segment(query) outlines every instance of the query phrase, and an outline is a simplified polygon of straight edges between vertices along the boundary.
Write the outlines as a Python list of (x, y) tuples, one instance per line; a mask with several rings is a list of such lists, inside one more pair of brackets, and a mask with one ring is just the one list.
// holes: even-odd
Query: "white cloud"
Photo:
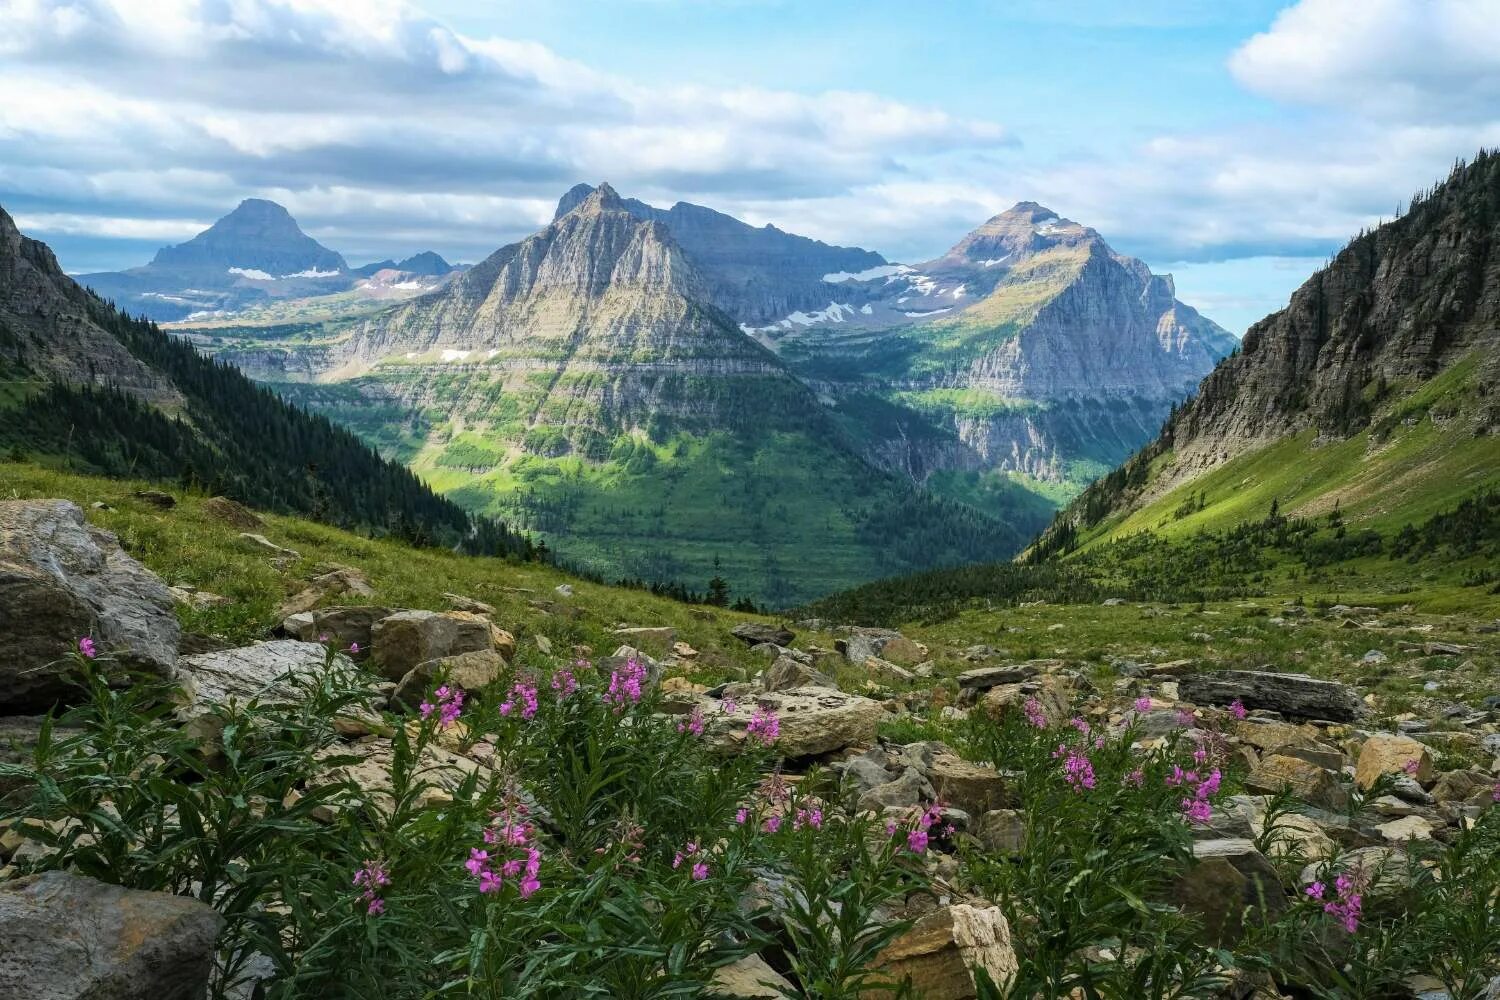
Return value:
[(1230, 59), (1231, 72), (1247, 87), (1278, 100), (1343, 108), (1357, 113), (1408, 120), (1441, 121), (1493, 120), (1500, 111), (1500, 0), (1302, 0), (1279, 14), (1270, 28), (1247, 41)]

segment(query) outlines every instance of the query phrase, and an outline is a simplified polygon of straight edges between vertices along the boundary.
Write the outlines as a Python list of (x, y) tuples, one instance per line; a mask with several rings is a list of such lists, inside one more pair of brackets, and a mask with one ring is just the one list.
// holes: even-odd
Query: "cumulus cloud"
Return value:
[(1495, 120), (1500, 108), (1500, 0), (1303, 0), (1279, 14), (1270, 28), (1252, 38), (1231, 57), (1230, 69), (1245, 86), (1278, 100), (1342, 108), (1360, 113), (1406, 120), (1447, 121)]
[[(113, 217), (129, 210), (147, 218), (184, 210), (183, 195), (151, 181), (152, 165), (217, 180), (190, 194), (195, 209), (215, 198), (220, 213), (245, 193), (287, 192), (289, 204), (308, 191), (363, 192), (337, 201), (349, 215), (308, 219), (309, 229), (363, 230), (360, 241), (371, 244), (383, 230), (434, 234), (474, 226), (477, 206), (489, 213), (489, 248), (547, 218), (557, 195), (575, 181), (608, 179), (626, 191), (730, 198), (830, 196), (895, 170), (908, 158), (1007, 146), (1012, 140), (1000, 125), (864, 93), (801, 94), (758, 88), (663, 87), (605, 75), (532, 42), (465, 36), (398, 0), (0, 0), (0, 180), (8, 191), (77, 202), (53, 206), (62, 214), (83, 214), (92, 201)], [(60, 171), (74, 179), (58, 188), (47, 188)], [(328, 205), (327, 198), (303, 197), (307, 205)]]

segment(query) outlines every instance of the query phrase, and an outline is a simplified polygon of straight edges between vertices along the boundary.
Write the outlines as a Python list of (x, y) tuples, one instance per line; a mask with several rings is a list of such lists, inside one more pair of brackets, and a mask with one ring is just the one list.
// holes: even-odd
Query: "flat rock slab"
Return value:
[(192, 899), (161, 893), (133, 891), (57, 870), (0, 884), (0, 997), (36, 1000), (200, 1000), (206, 995), (215, 941), (224, 921), (211, 907)]
[(329, 650), (320, 644), (295, 640), (277, 640), (250, 646), (183, 657), (174, 672), (174, 679), (181, 689), (181, 703), (176, 716), (187, 729), (201, 739), (217, 740), (217, 727), (213, 722), (212, 705), (236, 701), (242, 705), (256, 698), (263, 704), (291, 704), (302, 698), (304, 685), (315, 682), (329, 669), (355, 670), (353, 663), (340, 654), (334, 654), (330, 665)]
[(100, 649), (128, 666), (165, 677), (176, 661), (180, 632), (171, 592), (161, 580), (122, 550), (115, 535), (87, 524), (79, 506), (67, 500), (0, 501), (0, 640), (0, 711), (44, 710), (74, 691), (63, 681), (63, 666), (57, 662), (76, 648), (78, 638), (92, 635)]
[(832, 689), (808, 686), (785, 691), (762, 693), (738, 702), (733, 713), (722, 712), (724, 704), (714, 699), (705, 699), (704, 714), (711, 721), (707, 736), (718, 749), (738, 752), (747, 740), (746, 727), (758, 707), (775, 712), (779, 722), (779, 736), (773, 749), (783, 757), (794, 758), (829, 753), (846, 747), (872, 745), (884, 710), (880, 704), (870, 699)]
[(1338, 682), (1317, 679), (1303, 674), (1232, 670), (1183, 676), (1178, 683), (1180, 698), (1201, 705), (1228, 705), (1237, 700), (1248, 709), (1272, 710), (1293, 719), (1321, 719), (1339, 722), (1352, 722), (1364, 713), (1364, 705), (1355, 690)]

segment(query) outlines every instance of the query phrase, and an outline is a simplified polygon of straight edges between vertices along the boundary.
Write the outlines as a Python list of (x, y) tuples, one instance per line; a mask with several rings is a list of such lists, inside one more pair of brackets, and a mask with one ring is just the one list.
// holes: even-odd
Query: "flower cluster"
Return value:
[(464, 867), (478, 880), (480, 893), (487, 894), (497, 892), (503, 887), (505, 878), (518, 879), (518, 891), (522, 898), (528, 898), (541, 887), (539, 877), (541, 851), (531, 843), (534, 831), (530, 824), (514, 818), (518, 814), (525, 815), (524, 805), (516, 805), (495, 817), (501, 822), (486, 829), (483, 836), (486, 848), (472, 848)]
[[(1181, 808), (1184, 816), (1194, 823), (1205, 824), (1212, 818), (1212, 798), (1219, 790), (1222, 778), (1221, 772), (1217, 768), (1203, 777), (1195, 770), (1184, 771), (1180, 766), (1174, 765), (1172, 774), (1164, 780), (1169, 787), (1182, 787), (1191, 794), (1181, 799)], [(1202, 751), (1205, 761), (1208, 753), (1200, 749), (1195, 755), (1195, 760)]]
[(1039, 729), (1045, 729), (1048, 725), (1048, 720), (1039, 701), (1034, 697), (1028, 697), (1023, 704), (1023, 712), (1029, 724)]
[(1357, 868), (1350, 872), (1339, 874), (1335, 880), (1333, 898), (1324, 900), (1328, 887), (1321, 881), (1313, 882), (1305, 891), (1311, 899), (1324, 901), (1323, 909), (1327, 913), (1336, 917), (1350, 934), (1358, 930), (1362, 912), (1362, 896), (1368, 881), (1366, 874), (1362, 869)]
[(553, 674), (549, 683), (559, 701), (565, 699), (578, 689), (579, 684), (571, 668), (564, 666), (557, 669)]
[(1229, 713), (1237, 720), (1244, 720), (1248, 714), (1246, 707), (1240, 699), (1235, 699), (1228, 707)]
[(364, 866), (355, 872), (353, 879), (353, 886), (362, 889), (361, 899), (365, 903), (367, 915), (376, 916), (384, 912), (385, 903), (380, 893), (382, 889), (390, 884), (390, 878), (382, 862), (367, 860)]
[(702, 736), (705, 728), (705, 720), (700, 706), (695, 706), (686, 721), (679, 721), (676, 726), (678, 733), (689, 732), (696, 736)]
[(438, 713), (440, 727), (445, 729), (451, 726), (460, 717), (465, 696), (462, 689), (445, 685), (438, 688), (434, 694), (436, 703), (425, 701), (420, 704), (421, 718), (428, 719), (434, 712)]
[(798, 807), (795, 812), (793, 820), (793, 829), (798, 830), (805, 826), (817, 830), (821, 830), (824, 822), (823, 811), (819, 805), (814, 804), (807, 807)]
[[(935, 801), (916, 814), (906, 834), (906, 845), (908, 850), (916, 854), (925, 854), (930, 842), (931, 830), (942, 817), (942, 805)], [(892, 819), (886, 823), (886, 833), (892, 836), (896, 834), (899, 825)], [(951, 825), (942, 832), (951, 834), (952, 829)]]
[(91, 659), (95, 658), (97, 654), (97, 649), (94, 640), (89, 637), (83, 637), (78, 640), (77, 644), (80, 653), (85, 657)]
[(617, 714), (623, 711), (627, 706), (638, 703), (642, 696), (642, 685), (647, 675), (646, 668), (632, 656), (621, 668), (612, 671), (608, 687), (604, 697), (605, 703), (613, 705)]
[(1092, 763), (1086, 754), (1078, 748), (1070, 748), (1060, 743), (1051, 755), (1055, 758), (1063, 758), (1064, 780), (1077, 794), (1087, 789), (1093, 789), (1096, 784), (1096, 778)]
[(694, 881), (702, 881), (709, 876), (710, 868), (707, 862), (705, 853), (700, 849), (700, 845), (694, 841), (689, 841), (685, 847), (685, 851), (676, 852), (672, 862), (672, 867), (677, 870), (685, 862), (691, 862), (690, 874)]
[(508, 717), (519, 707), (519, 715), (524, 720), (530, 720), (536, 715), (538, 708), (537, 686), (523, 681), (518, 681), (513, 685), (509, 697), (499, 705), (499, 712), (502, 717)]
[(758, 705), (746, 727), (746, 737), (757, 738), (763, 745), (770, 747), (779, 737), (780, 727), (778, 718), (774, 711)]
[(1146, 696), (1139, 696), (1134, 703), (1134, 709), (1139, 714), (1144, 714), (1152, 710), (1152, 701), (1150, 697)]

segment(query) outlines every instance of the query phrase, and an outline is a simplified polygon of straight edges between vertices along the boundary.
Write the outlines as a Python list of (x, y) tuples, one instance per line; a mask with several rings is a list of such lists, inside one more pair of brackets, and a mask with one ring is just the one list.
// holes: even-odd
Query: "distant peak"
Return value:
[(602, 210), (624, 210), (623, 201), (613, 187), (606, 182), (601, 182), (589, 195), (584, 201), (584, 204)]
[(237, 207), (219, 221), (222, 222), (233, 219), (282, 220), (295, 222), (288, 210), (280, 204), (270, 200), (255, 198), (248, 198), (241, 201)]
[(1001, 213), (1001, 217), (1022, 217), (1035, 221), (1059, 217), (1057, 213), (1034, 201), (1022, 201), (1017, 203), (1005, 212)]
[(554, 214), (554, 221), (571, 212), (594, 192), (594, 187), (585, 183), (580, 183), (575, 185), (562, 195), (559, 201)]

